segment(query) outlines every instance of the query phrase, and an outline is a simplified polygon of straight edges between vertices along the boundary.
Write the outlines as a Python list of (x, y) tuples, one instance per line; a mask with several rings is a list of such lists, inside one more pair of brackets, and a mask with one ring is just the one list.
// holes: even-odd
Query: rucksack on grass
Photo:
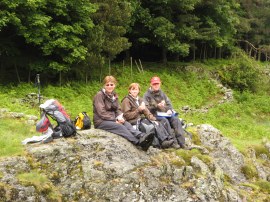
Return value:
[(87, 113), (86, 112), (82, 112), (78, 114), (74, 122), (76, 127), (76, 129), (82, 129), (80, 130), (89, 129), (91, 128), (91, 122), (89, 117)]

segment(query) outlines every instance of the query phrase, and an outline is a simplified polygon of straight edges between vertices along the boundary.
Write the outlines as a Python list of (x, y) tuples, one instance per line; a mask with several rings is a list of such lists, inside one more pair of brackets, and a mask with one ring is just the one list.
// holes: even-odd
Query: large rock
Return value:
[(211, 151), (210, 155), (214, 160), (235, 183), (241, 183), (246, 181), (246, 180), (245, 176), (241, 173), (241, 167), (243, 167), (244, 163), (244, 158), (242, 154), (234, 147), (228, 139), (223, 137), (220, 131), (212, 126), (207, 124), (203, 124), (203, 125), (198, 126), (198, 134), (203, 145), (210, 149)]
[[(151, 147), (146, 153), (123, 138), (116, 135), (99, 130), (92, 129), (79, 132), (75, 138), (57, 139), (47, 144), (31, 144), (26, 146), (27, 157), (10, 157), (0, 161), (0, 201), (78, 201), (82, 202), (95, 201), (121, 201), (125, 202), (136, 201), (168, 201), (172, 202), (201, 201), (242, 201), (243, 195), (239, 195), (240, 186), (235, 182), (245, 182), (245, 178), (239, 169), (243, 163), (243, 158), (240, 154), (218, 130), (208, 125), (201, 125), (197, 130), (202, 143), (201, 147), (207, 147), (211, 161), (207, 162), (202, 157), (207, 153), (198, 153), (190, 151), (160, 150)], [(42, 185), (31, 181), (27, 183), (19, 179), (19, 173), (38, 173), (47, 177), (47, 181)], [(225, 184), (224, 173), (231, 177), (234, 183), (229, 186)], [(189, 160), (182, 155), (192, 155)]]

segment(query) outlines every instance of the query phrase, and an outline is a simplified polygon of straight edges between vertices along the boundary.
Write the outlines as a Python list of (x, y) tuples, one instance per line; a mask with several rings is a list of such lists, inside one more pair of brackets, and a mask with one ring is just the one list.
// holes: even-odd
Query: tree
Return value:
[(247, 53), (251, 56), (259, 60), (264, 59), (260, 57), (263, 55), (265, 60), (269, 60), (270, 51), (270, 47), (269, 45), (270, 41), (269, 37), (270, 29), (270, 2), (267, 0), (238, 0), (241, 4), (241, 9), (239, 13), (241, 17), (241, 25), (238, 29), (238, 40), (245, 43), (240, 43)]
[(142, 44), (150, 43), (162, 49), (162, 61), (165, 62), (167, 61), (167, 52), (175, 53), (184, 56), (188, 56), (190, 46), (189, 42), (196, 37), (197, 34), (195, 29), (196, 23), (196, 17), (191, 12), (195, 7), (195, 5), (201, 0), (191, 0), (187, 1), (177, 0), (142, 0), (135, 12), (136, 19), (130, 36)]
[(240, 5), (234, 0), (225, 1), (221, 0), (202, 0), (200, 4), (197, 4), (195, 11), (196, 15), (200, 20), (200, 24), (197, 30), (199, 36), (196, 41), (197, 47), (200, 47), (200, 59), (206, 59), (208, 53), (207, 49), (214, 50), (211, 57), (217, 57), (216, 47), (220, 49), (218, 58), (219, 56), (220, 58), (222, 53), (221, 48), (225, 48), (230, 49), (234, 46), (235, 39), (235, 35), (237, 30), (236, 28), (239, 23), (239, 17), (236, 11), (238, 11)]
[[(122, 0), (98, 0), (94, 2), (98, 8), (96, 12), (90, 15), (93, 20), (95, 26), (87, 37), (86, 42), (88, 50), (86, 62), (85, 60), (82, 65), (84, 71), (81, 72), (87, 77), (91, 74), (93, 76), (99, 74), (100, 78), (103, 77), (102, 73), (109, 73), (107, 72), (103, 72), (102, 68), (106, 62), (110, 65), (110, 61), (114, 59), (116, 55), (125, 50), (129, 48), (131, 45), (127, 38), (123, 37), (129, 28), (129, 24), (131, 16), (131, 5), (128, 1)], [(109, 69), (110, 72), (110, 66)]]
[(9, 41), (9, 43), (16, 42), (12, 44), (13, 50), (9, 50), (1, 40), (1, 58), (6, 60), (9, 55), (24, 56), (28, 51), (31, 52), (29, 60), (20, 68), (29, 68), (36, 71), (57, 71), (55, 72), (67, 71), (75, 64), (85, 60), (88, 51), (87, 46), (83, 43), (85, 38), (89, 35), (94, 25), (91, 19), (91, 14), (95, 12), (96, 7), (87, 0), (62, 0), (56, 1), (50, 0), (28, 1), (13, 0), (12, 2), (6, 0), (2, 0), (0, 3), (1, 8), (0, 17), (0, 23), (1, 39)]

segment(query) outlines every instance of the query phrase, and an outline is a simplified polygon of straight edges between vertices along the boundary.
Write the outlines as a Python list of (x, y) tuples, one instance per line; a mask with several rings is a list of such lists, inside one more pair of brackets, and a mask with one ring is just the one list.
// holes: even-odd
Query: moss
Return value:
[(209, 166), (212, 164), (212, 158), (210, 156), (201, 154), (199, 150), (195, 149), (189, 151), (185, 150), (177, 150), (175, 153), (182, 158), (183, 158), (183, 159), (186, 163), (186, 165), (191, 165), (191, 159), (194, 155), (195, 156)]
[(192, 156), (191, 151), (189, 152), (185, 150), (176, 150), (175, 152), (177, 156), (181, 157), (186, 163), (186, 165), (190, 165), (191, 158)]
[(201, 154), (198, 154), (197, 157), (201, 160), (207, 165), (210, 166), (212, 163), (212, 158), (210, 156)]
[(260, 180), (254, 183), (254, 184), (258, 186), (260, 189), (260, 191), (265, 193), (270, 194), (270, 182), (262, 180)]
[(230, 178), (231, 177), (226, 174), (224, 174), (224, 183), (225, 185), (229, 185), (233, 183), (232, 179)]
[(259, 158), (260, 155), (263, 154), (267, 155), (268, 157), (269, 158), (270, 158), (270, 154), (267, 148), (263, 145), (254, 145), (253, 147), (256, 153), (256, 157)]
[(94, 161), (94, 163), (93, 167), (95, 168), (99, 168), (103, 167), (104, 163), (100, 161)]
[(245, 175), (246, 178), (250, 180), (256, 178), (258, 178), (258, 173), (256, 167), (252, 164), (250, 163), (245, 165), (241, 168), (241, 172)]
[(17, 175), (17, 177), (21, 184), (22, 184), (25, 186), (34, 186), (37, 192), (38, 193), (43, 195), (47, 197), (51, 201), (61, 201), (61, 197), (62, 197), (60, 193), (53, 185), (49, 180), (46, 175), (42, 174), (35, 170), (32, 171), (28, 173), (21, 173)]
[(4, 175), (1, 171), (0, 174), (0, 179), (3, 178)]
[(192, 133), (192, 143), (196, 145), (202, 145), (200, 138), (197, 132), (198, 131), (194, 131), (196, 130), (192, 128), (193, 129), (191, 129), (188, 131)]
[(245, 197), (247, 201), (254, 201), (255, 198), (255, 201), (266, 202), (270, 201), (269, 188), (270, 183), (269, 182), (260, 180), (261, 181), (259, 181), (252, 183), (244, 183), (240, 185), (243, 186), (253, 189), (251, 190), (253, 191), (244, 191), (242, 188), (241, 192), (241, 196)]
[(185, 161), (181, 159), (172, 159), (171, 162), (171, 164), (177, 167), (181, 167), (185, 165)]

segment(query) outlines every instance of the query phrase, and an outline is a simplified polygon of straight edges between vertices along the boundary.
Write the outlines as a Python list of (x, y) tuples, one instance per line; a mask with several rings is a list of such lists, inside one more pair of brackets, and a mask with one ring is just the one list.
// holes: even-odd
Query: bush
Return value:
[(219, 68), (218, 72), (219, 76), (223, 84), (227, 85), (231, 88), (238, 90), (241, 92), (248, 90), (252, 92), (256, 92), (258, 88), (260, 77), (260, 72), (258, 68), (251, 62), (243, 60), (244, 61), (238, 61), (238, 62), (223, 66), (220, 70)]

